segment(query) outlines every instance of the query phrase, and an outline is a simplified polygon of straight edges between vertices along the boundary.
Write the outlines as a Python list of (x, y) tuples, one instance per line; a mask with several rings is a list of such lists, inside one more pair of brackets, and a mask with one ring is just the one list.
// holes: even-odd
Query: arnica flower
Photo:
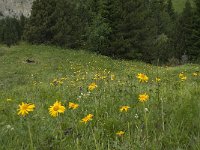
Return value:
[(198, 73), (194, 72), (193, 75), (194, 76), (196, 76), (194, 77), (198, 76)]
[(76, 109), (80, 106), (79, 105), (75, 103), (69, 102), (69, 109)]
[(61, 102), (57, 101), (53, 104), (53, 105), (49, 107), (49, 114), (53, 117), (57, 117), (59, 113), (64, 113), (65, 111), (65, 107), (61, 105)]
[(129, 108), (130, 110), (130, 107), (128, 106), (123, 106), (120, 108), (120, 112), (124, 112), (123, 111), (127, 112)]
[(137, 79), (138, 78), (140, 82), (148, 82), (149, 78), (144, 74), (140, 73), (137, 75)]
[(112, 81), (115, 80), (115, 75), (113, 74), (112, 73), (111, 78)]
[(33, 111), (35, 107), (35, 105), (33, 104), (21, 102), (23, 103), (20, 105), (19, 104), (18, 115), (24, 116), (23, 117), (29, 114), (29, 112)]
[(144, 94), (140, 94), (138, 99), (139, 99), (140, 102), (147, 102), (145, 101), (149, 100), (149, 95), (145, 93)]
[(179, 76), (179, 78), (183, 81), (187, 79), (187, 77), (182, 73), (180, 73)]
[(161, 81), (162, 80), (158, 77), (156, 77), (156, 81), (157, 83)]
[(118, 131), (116, 134), (116, 135), (121, 136), (122, 136), (126, 133), (123, 131)]
[(87, 122), (92, 120), (93, 116), (92, 114), (89, 114), (80, 121), (83, 123), (87, 123)]
[(97, 87), (96, 83), (92, 83), (88, 86), (88, 90), (91, 91), (95, 89), (96, 87), (97, 89)]

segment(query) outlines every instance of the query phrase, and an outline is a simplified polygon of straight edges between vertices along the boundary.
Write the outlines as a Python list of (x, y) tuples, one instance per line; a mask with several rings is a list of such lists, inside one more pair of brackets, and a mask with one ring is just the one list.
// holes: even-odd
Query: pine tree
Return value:
[(172, 51), (170, 47), (171, 37), (171, 30), (173, 27), (173, 23), (167, 10), (166, 0), (151, 0), (150, 3), (150, 8), (152, 20), (152, 25), (154, 22), (154, 30), (155, 28), (154, 35), (153, 34), (152, 37), (154, 45), (154, 49), (152, 49), (151, 54), (152, 59), (157, 61), (158, 59), (163, 62), (167, 61), (171, 56)]
[(193, 20), (194, 14), (192, 10), (191, 4), (189, 0), (186, 1), (185, 7), (179, 19), (179, 21), (177, 25), (177, 30), (178, 32), (176, 33), (177, 35), (176, 41), (177, 45), (176, 49), (177, 57), (180, 58), (183, 54), (192, 55), (189, 53), (191, 53), (193, 42), (192, 38), (193, 30)]
[(200, 27), (199, 29), (200, 21), (200, 2), (199, 0), (195, 0), (196, 7), (194, 19), (193, 29), (192, 42), (193, 40), (192, 44), (192, 48), (189, 51), (189, 55), (190, 55), (192, 60), (195, 60), (200, 59)]
[(21, 38), (20, 29), (20, 25), (18, 20), (14, 18), (12, 18), (6, 17), (6, 18), (1, 20), (0, 23), (0, 42), (6, 44), (9, 48), (12, 45), (16, 44), (20, 39)]
[(32, 43), (50, 43), (53, 36), (51, 29), (51, 28), (55, 23), (55, 18), (52, 17), (53, 12), (54, 14), (56, 4), (56, 0), (35, 0), (32, 6), (32, 10), (31, 15), (25, 28), (24, 36), (26, 40)]
[(173, 6), (172, 0), (168, 0), (167, 3), (167, 12), (172, 20), (174, 21), (176, 18), (176, 14), (174, 9)]
[(90, 13), (92, 14), (91, 24), (89, 25), (88, 32), (88, 47), (92, 50), (101, 53), (101, 54), (110, 55), (109, 49), (110, 45), (110, 37), (112, 30), (111, 26), (110, 25), (111, 20), (110, 18), (111, 12), (110, 7), (111, 9), (111, 1), (109, 0), (100, 0), (96, 3), (99, 5), (91, 5), (91, 10), (94, 10)]

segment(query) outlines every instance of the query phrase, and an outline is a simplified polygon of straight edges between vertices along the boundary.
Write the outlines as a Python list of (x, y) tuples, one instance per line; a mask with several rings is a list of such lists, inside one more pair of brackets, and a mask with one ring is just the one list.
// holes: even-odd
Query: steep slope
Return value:
[(14, 16), (18, 18), (19, 16), (23, 14), (23, 15), (27, 17), (30, 16), (31, 8), (32, 4), (34, 0), (0, 0), (0, 17), (9, 16)]

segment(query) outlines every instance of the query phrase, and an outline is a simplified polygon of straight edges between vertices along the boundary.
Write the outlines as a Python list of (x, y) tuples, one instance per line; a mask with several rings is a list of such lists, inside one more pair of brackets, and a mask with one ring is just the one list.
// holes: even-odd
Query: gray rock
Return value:
[(31, 10), (32, 4), (34, 0), (0, 0), (0, 18), (6, 17), (7, 16), (19, 18), (22, 14), (27, 17), (29, 17), (31, 13)]

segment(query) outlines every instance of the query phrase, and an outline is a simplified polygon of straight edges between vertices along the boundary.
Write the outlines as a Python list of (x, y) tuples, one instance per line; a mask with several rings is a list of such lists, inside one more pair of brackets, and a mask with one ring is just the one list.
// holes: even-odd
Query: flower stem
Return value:
[(27, 123), (29, 135), (30, 141), (31, 150), (34, 150), (33, 142), (32, 137), (32, 135), (29, 122)]
[(145, 109), (145, 104), (143, 102), (144, 115), (145, 126), (146, 132), (146, 137), (148, 143), (148, 122), (147, 113)]

